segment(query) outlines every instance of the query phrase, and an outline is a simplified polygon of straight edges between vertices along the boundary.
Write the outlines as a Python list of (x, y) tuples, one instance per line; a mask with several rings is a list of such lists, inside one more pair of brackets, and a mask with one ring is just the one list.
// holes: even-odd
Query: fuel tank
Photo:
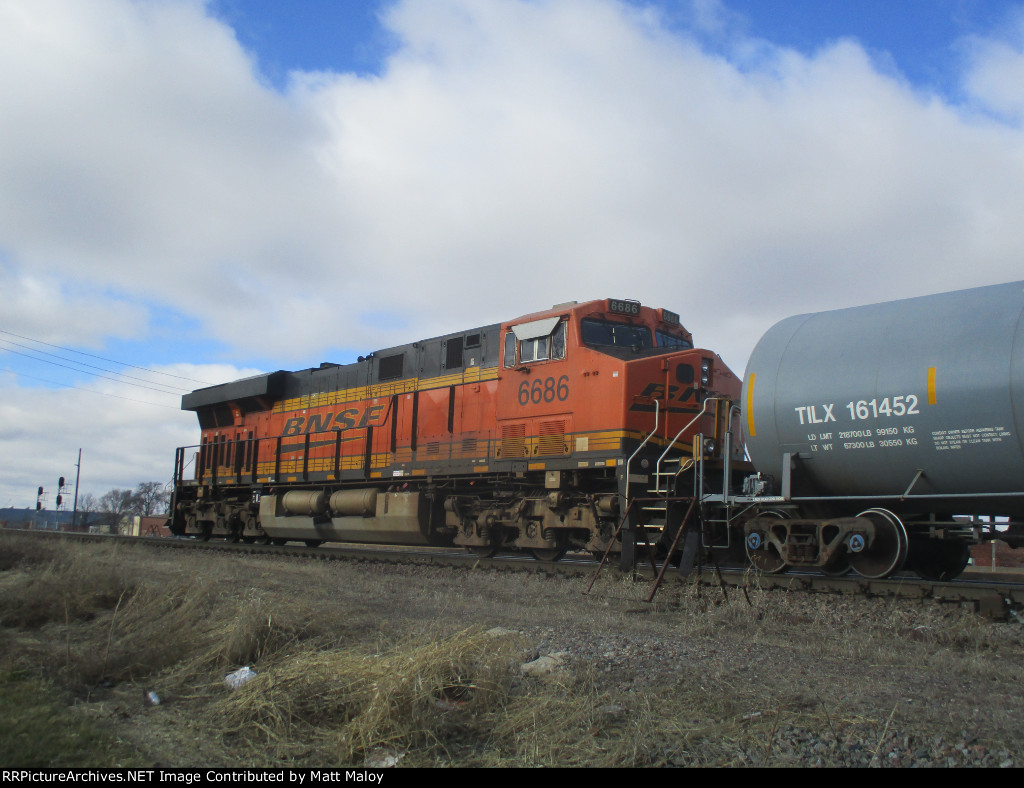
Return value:
[(771, 328), (756, 345), (746, 368), (742, 395), (743, 421), (750, 458), (759, 471), (781, 481), (785, 453), (791, 455), (792, 496), (896, 497), (897, 508), (983, 514), (1021, 514), (1024, 507), (1024, 417), (1024, 281), (1005, 284), (787, 318)]

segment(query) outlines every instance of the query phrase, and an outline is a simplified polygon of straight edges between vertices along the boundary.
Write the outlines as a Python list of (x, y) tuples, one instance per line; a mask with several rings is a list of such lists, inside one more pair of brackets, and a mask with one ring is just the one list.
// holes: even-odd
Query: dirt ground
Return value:
[[(664, 589), (650, 606), (642, 601), (649, 587), (607, 575), (585, 596), (588, 580), (511, 572), (215, 554), (132, 545), (40, 545), (0, 531), (0, 662), (5, 716), (32, 698), (106, 742), (80, 753), (69, 739), (52, 743), (41, 756), (15, 744), (0, 752), (4, 765), (317, 766), (1012, 766), (1024, 764), (1024, 631), (1020, 622), (992, 623), (962, 606), (749, 589), (747, 594), (691, 586)], [(0, 734), (14, 743), (37, 736), (28, 717)], [(225, 685), (225, 675), (247, 665), (257, 677), (235, 690)]]

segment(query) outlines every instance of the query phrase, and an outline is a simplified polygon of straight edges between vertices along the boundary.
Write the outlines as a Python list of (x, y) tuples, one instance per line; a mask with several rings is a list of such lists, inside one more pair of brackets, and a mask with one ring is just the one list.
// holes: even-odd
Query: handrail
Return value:
[(655, 474), (655, 478), (660, 480), (660, 471), (661, 463), (667, 455), (675, 446), (682, 434), (688, 429), (702, 416), (706, 414), (709, 402), (719, 402), (721, 398), (713, 397), (709, 397), (704, 400), (701, 410), (683, 427), (679, 431), (673, 439), (669, 442), (664, 451), (659, 457), (656, 463)]
[(632, 461), (657, 432), (659, 425), (660, 408), (659, 402), (656, 398), (654, 401), (655, 409), (655, 423), (654, 428), (650, 434), (645, 438), (629, 458), (626, 463), (624, 492), (623, 493), (624, 503), (628, 508), (629, 502), (629, 497), (628, 493), (630, 481), (630, 467)]

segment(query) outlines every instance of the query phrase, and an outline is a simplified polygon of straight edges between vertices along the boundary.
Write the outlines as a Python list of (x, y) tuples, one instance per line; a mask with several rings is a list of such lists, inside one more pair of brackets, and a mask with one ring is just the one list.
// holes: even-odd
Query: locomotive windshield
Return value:
[(659, 347), (663, 347), (677, 349), (690, 349), (693, 347), (692, 342), (682, 337), (672, 335), (662, 331), (657, 331), (657, 339)]
[(624, 353), (649, 355), (682, 349), (689, 349), (694, 346), (688, 339), (660, 330), (653, 333), (648, 326), (616, 322), (595, 318), (585, 318), (580, 322), (582, 341), (586, 345), (617, 356)]
[(581, 322), (581, 330), (583, 343), (590, 346), (609, 346), (642, 349), (650, 348), (654, 346), (651, 330), (646, 326), (612, 322), (593, 318), (584, 318)]

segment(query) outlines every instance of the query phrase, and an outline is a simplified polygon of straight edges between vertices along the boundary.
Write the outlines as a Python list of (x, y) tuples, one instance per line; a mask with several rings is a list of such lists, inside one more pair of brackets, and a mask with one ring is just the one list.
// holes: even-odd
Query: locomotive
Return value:
[(351, 364), (272, 373), (195, 391), (183, 397), (182, 408), (196, 412), (202, 432), (201, 445), (176, 450), (171, 526), (175, 534), (282, 543), (293, 539), (314, 546), (326, 541), (463, 547), (484, 558), (500, 551), (529, 552), (542, 561), (558, 560), (569, 549), (617, 556), (626, 569), (644, 553), (687, 569), (695, 560), (744, 561), (769, 574), (799, 568), (880, 579), (907, 567), (930, 580), (955, 578), (968, 563), (970, 543), (998, 537), (1015, 547), (1024, 544), (1024, 283), (1009, 284), (788, 318), (770, 329), (755, 346), (742, 382), (713, 351), (696, 348), (676, 313), (625, 299), (573, 302), (499, 323), (371, 353)]
[[(182, 408), (197, 413), (202, 434), (200, 446), (179, 448), (176, 454), (171, 528), (175, 534), (282, 543), (294, 539), (312, 546), (328, 541), (414, 545), (458, 545), (484, 557), (502, 550), (528, 551), (541, 560), (555, 560), (570, 549), (604, 553), (624, 541), (617, 533), (625, 503), (658, 484), (675, 494), (675, 478), (696, 461), (711, 469), (743, 460), (742, 443), (729, 441), (739, 422), (731, 403), (738, 400), (742, 384), (715, 353), (697, 348), (676, 313), (622, 298), (565, 304), (503, 322), (374, 352), (349, 365), (327, 364), (296, 372), (279, 371), (195, 391), (183, 397)], [(651, 507), (631, 514), (627, 532), (657, 542), (671, 525), (669, 508)]]

